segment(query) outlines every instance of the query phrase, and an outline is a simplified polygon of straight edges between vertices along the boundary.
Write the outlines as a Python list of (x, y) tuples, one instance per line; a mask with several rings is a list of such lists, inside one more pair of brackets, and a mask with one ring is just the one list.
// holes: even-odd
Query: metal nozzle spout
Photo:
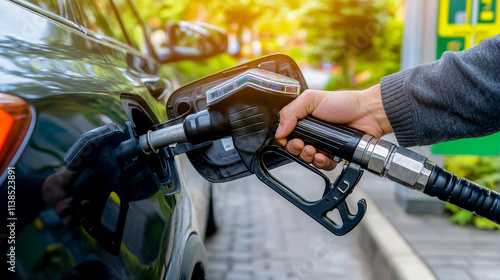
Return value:
[(172, 144), (186, 142), (187, 140), (182, 123), (176, 125), (170, 126), (154, 131), (148, 131), (147, 134), (141, 135), (139, 138), (139, 145), (143, 152), (147, 154), (153, 152), (158, 153), (159, 149), (166, 147)]

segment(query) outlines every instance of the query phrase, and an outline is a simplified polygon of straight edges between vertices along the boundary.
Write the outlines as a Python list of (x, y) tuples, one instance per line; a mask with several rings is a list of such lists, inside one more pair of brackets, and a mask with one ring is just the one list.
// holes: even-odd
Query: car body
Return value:
[[(99, 1), (56, 0), (10, 1), (2, 0), (0, 4), (0, 99), (4, 105), (0, 105), (0, 113), (10, 112), (10, 117), (2, 115), (0, 146), (2, 161), (1, 193), (2, 207), (9, 208), (10, 217), (1, 217), (16, 227), (1, 230), (0, 241), (7, 260), (2, 260), (9, 268), (14, 265), (16, 273), (8, 272), (9, 278), (17, 279), (204, 279), (207, 266), (203, 242), (210, 203), (210, 183), (198, 175), (185, 156), (155, 158), (159, 155), (149, 155), (147, 161), (160, 169), (170, 172), (172, 189), (168, 191), (157, 190), (147, 197), (129, 202), (123, 233), (117, 252), (112, 253), (83, 226), (65, 226), (54, 206), (48, 205), (43, 199), (43, 186), (51, 175), (66, 171), (64, 155), (83, 133), (113, 122), (123, 130), (127, 121), (138, 136), (157, 124), (167, 121), (165, 101), (173, 90), (171, 81), (157, 76), (161, 61), (175, 60), (173, 53), (155, 51), (144, 25), (129, 0)], [(120, 219), (120, 207), (124, 203), (114, 192), (107, 197), (101, 221), (111, 232)], [(116, 7), (129, 8), (125, 24)], [(178, 59), (207, 57), (217, 52), (206, 55), (177, 56)], [(17, 130), (15, 117), (19, 118)], [(11, 116), (15, 119), (8, 124)]]

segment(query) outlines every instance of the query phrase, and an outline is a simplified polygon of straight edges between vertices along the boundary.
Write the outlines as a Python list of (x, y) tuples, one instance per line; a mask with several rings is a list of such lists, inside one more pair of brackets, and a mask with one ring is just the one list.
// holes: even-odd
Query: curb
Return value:
[[(365, 217), (358, 227), (359, 227), (357, 238), (366, 260), (370, 267), (374, 279), (395, 280), (419, 280), (423, 279), (430, 280), (438, 279), (397, 230), (381, 212), (374, 202), (363, 192), (362, 195), (367, 202), (368, 208), (366, 212)], [(359, 188), (356, 192), (362, 192)]]

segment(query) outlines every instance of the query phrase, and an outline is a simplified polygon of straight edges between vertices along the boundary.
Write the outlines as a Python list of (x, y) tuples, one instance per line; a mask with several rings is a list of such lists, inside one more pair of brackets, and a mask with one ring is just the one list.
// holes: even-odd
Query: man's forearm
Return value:
[(385, 110), (399, 143), (404, 146), (425, 145), (462, 138), (483, 136), (500, 130), (500, 111), (498, 107), (500, 103), (500, 35), (484, 41), (474, 48), (457, 53), (446, 52), (439, 61), (421, 65), (383, 78), (381, 82), (381, 92)]

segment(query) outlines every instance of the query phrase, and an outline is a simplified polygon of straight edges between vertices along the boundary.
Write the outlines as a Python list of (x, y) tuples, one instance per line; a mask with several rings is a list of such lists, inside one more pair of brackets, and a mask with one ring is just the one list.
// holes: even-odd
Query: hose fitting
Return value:
[(384, 140), (378, 140), (368, 135), (364, 135), (358, 144), (355, 152), (352, 161), (369, 171), (379, 176), (387, 178), (406, 187), (423, 192), (428, 181), (435, 164), (430, 161), (424, 156)]

